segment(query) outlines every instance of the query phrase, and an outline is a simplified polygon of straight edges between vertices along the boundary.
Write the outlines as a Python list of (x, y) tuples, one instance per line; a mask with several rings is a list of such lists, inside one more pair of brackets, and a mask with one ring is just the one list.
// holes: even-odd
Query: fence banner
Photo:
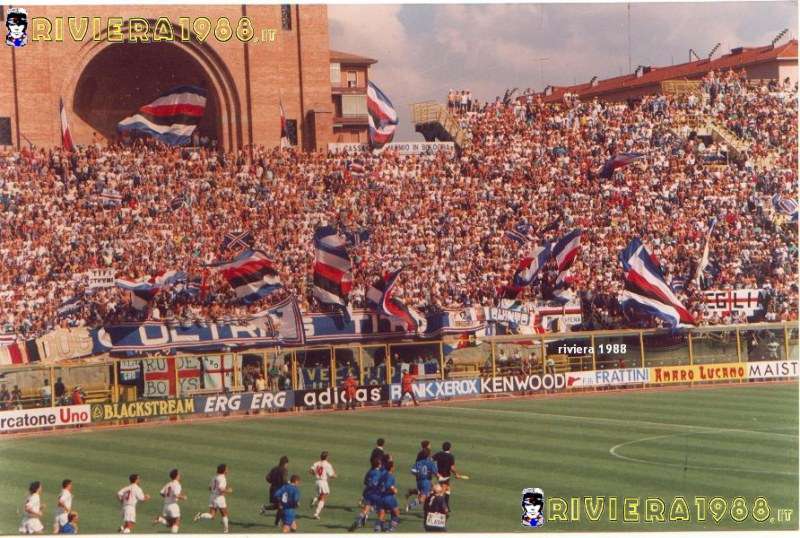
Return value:
[[(473, 396), (481, 394), (481, 381), (478, 377), (473, 379), (419, 381), (414, 384), (413, 389), (414, 394), (417, 399), (422, 401), (455, 398)], [(402, 389), (401, 384), (396, 383), (389, 386), (389, 400), (394, 402), (399, 401), (402, 393)]]
[(572, 372), (567, 372), (567, 387), (578, 389), (592, 387), (616, 386), (647, 383), (649, 380), (649, 368), (625, 368), (623, 369), (614, 369), (590, 371)]
[[(310, 408), (329, 406), (337, 406), (346, 402), (345, 394), (344, 390), (338, 388), (334, 389), (329, 388), (324, 390), (300, 390), (294, 391), (294, 406)], [(389, 401), (389, 391), (387, 385), (374, 385), (370, 386), (358, 386), (355, 399), (359, 403), (377, 403)]]
[(140, 400), (141, 401), (98, 404), (91, 404), (92, 421), (95, 422), (124, 419), (135, 419), (168, 416), (176, 416), (190, 414), (195, 412), (194, 398), (180, 398), (176, 399)]
[(724, 314), (733, 312), (738, 313), (743, 312), (748, 316), (754, 315), (756, 311), (764, 309), (760, 299), (763, 290), (759, 289), (746, 289), (730, 290), (708, 290), (703, 292), (705, 306), (709, 313), (717, 313)]
[(798, 378), (798, 361), (760, 361), (758, 362), (749, 362), (747, 365), (748, 370), (747, 377), (749, 379)]
[(480, 379), (481, 389), (481, 394), (527, 392), (544, 390), (563, 389), (566, 385), (566, 379), (565, 374), (545, 374), (547, 375), (514, 376), (510, 376), (487, 378)]
[(90, 405), (74, 405), (70, 406), (24, 409), (0, 412), (0, 433), (7, 433), (29, 429), (62, 426), (71, 426), (90, 423), (91, 419)]
[(711, 363), (713, 364), (655, 367), (650, 367), (649, 383), (653, 384), (722, 381), (736, 381), (747, 378), (747, 365), (743, 363)]
[(211, 413), (264, 410), (288, 409), (294, 406), (294, 393), (290, 391), (281, 391), (277, 392), (263, 392), (245, 393), (230, 395), (206, 395), (194, 397), (195, 409), (197, 413)]

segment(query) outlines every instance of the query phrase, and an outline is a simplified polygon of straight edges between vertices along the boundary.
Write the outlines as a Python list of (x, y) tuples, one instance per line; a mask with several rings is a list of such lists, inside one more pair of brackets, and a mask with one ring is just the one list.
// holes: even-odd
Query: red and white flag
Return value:
[(60, 105), (59, 109), (60, 121), (62, 140), (62, 148), (68, 151), (74, 151), (74, 146), (69, 127), (65, 108), (63, 103), (63, 99), (60, 99)]
[(279, 100), (280, 116), (280, 147), (282, 148), (289, 145), (288, 137), (287, 124), (285, 112), (284, 108), (282, 104), (282, 100)]

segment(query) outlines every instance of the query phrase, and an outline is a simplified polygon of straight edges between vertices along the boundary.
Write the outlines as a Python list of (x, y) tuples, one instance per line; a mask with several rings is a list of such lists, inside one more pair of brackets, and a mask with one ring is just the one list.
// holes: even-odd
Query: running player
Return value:
[(26, 498), (23, 510), (23, 518), (18, 531), (22, 534), (41, 534), (44, 528), (41, 519), (44, 506), (41, 503), (41, 499), (42, 487), (40, 481), (33, 481), (29, 487), (29, 493)]
[(406, 504), (406, 511), (413, 509), (419, 504), (424, 504), (425, 500), (430, 493), (432, 485), (432, 480), (437, 477), (438, 473), (436, 464), (431, 457), (430, 449), (424, 449), (425, 459), (417, 461), (410, 471), (415, 475), (417, 483), (417, 498)]
[(68, 479), (62, 480), (62, 489), (57, 501), (53, 529), (53, 534), (58, 534), (63, 526), (67, 524), (69, 520), (69, 515), (72, 505), (72, 480)]
[(320, 514), (325, 505), (325, 501), (330, 493), (330, 488), (328, 482), (328, 478), (336, 478), (335, 470), (328, 460), (329, 455), (327, 451), (323, 451), (320, 456), (320, 460), (314, 463), (309, 469), (309, 473), (316, 478), (316, 494), (311, 503), (311, 507), (317, 506), (313, 518), (320, 519)]
[(170, 528), (171, 533), (178, 533), (180, 522), (180, 508), (177, 501), (187, 499), (186, 495), (182, 493), (182, 486), (180, 482), (180, 472), (176, 469), (172, 469), (169, 474), (170, 481), (161, 489), (160, 494), (164, 501), (162, 514), (155, 519), (153, 523), (162, 524)]
[[(426, 459), (425, 450), (430, 448), (430, 440), (424, 440), (420, 442), (421, 448), (416, 457), (415, 463), (422, 460)], [(408, 489), (406, 495), (406, 503), (408, 500), (411, 496), (416, 496), (419, 492), (415, 489)]]
[(351, 532), (360, 527), (363, 527), (366, 523), (369, 513), (373, 507), (379, 507), (381, 502), (381, 484), (384, 472), (382, 465), (382, 461), (381, 456), (377, 455), (371, 459), (371, 468), (365, 475), (363, 482), (365, 487), (363, 491), (363, 499), (361, 511), (348, 530)]
[(370, 466), (372, 462), (376, 457), (380, 459), (382, 467), (386, 463), (387, 459), (387, 454), (384, 449), (385, 441), (383, 438), (377, 438), (376, 445), (373, 449), (370, 456)]
[[(394, 473), (394, 462), (389, 462), (386, 468), (381, 481), (381, 500), (377, 516), (378, 520), (375, 526), (375, 531), (380, 532), (395, 531), (399, 524), (399, 506), (396, 497), (397, 492), (396, 479)], [(385, 523), (384, 518), (387, 511), (390, 515), (390, 523)]]
[(442, 485), (444, 497), (448, 507), (448, 513), (451, 513), (450, 504), (450, 492), (451, 486), (450, 479), (452, 474), (456, 478), (461, 478), (455, 467), (455, 459), (451, 452), (451, 443), (447, 441), (442, 444), (442, 450), (434, 455), (433, 458), (437, 465), (438, 473), (440, 475), (439, 484)]
[(298, 486), (300, 483), (300, 478), (297, 474), (290, 477), (289, 483), (284, 485), (276, 491), (275, 496), (278, 500), (281, 506), (282, 530), (284, 533), (293, 532), (297, 532), (296, 509), (298, 507), (300, 499), (300, 492)]
[(227, 485), (227, 476), (228, 470), (226, 464), (219, 464), (217, 468), (217, 473), (210, 483), (209, 511), (202, 513), (198, 512), (194, 517), (193, 522), (202, 519), (213, 519), (218, 511), (220, 511), (223, 528), (223, 533), (229, 533), (229, 523), (228, 510), (225, 495), (234, 491)]
[(416, 378), (409, 370), (408, 370), (403, 373), (401, 380), (401, 394), (400, 398), (398, 402), (398, 406), (402, 406), (404, 399), (406, 394), (410, 395), (413, 401), (415, 406), (419, 405), (414, 393), (413, 388)]
[(144, 493), (140, 486), (140, 478), (138, 474), (131, 474), (129, 477), (129, 485), (123, 488), (117, 492), (117, 497), (121, 505), (122, 509), (123, 522), (119, 529), (120, 533), (131, 533), (136, 523), (136, 506), (139, 501), (143, 502), (149, 500), (150, 496)]

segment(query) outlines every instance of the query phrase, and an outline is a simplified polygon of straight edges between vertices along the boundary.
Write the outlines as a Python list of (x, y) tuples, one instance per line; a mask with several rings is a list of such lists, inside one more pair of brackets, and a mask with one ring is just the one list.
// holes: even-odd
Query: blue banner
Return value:
[(243, 393), (229, 395), (223, 394), (194, 396), (194, 412), (202, 414), (265, 410), (288, 409), (294, 407), (294, 393), (290, 391), (281, 391), (277, 392), (265, 392)]

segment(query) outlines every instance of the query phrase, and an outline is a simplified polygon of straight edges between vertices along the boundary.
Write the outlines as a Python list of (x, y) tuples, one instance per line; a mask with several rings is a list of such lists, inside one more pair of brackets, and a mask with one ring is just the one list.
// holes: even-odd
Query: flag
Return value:
[(687, 280), (685, 277), (673, 276), (670, 282), (670, 287), (674, 293), (677, 293), (685, 291), (687, 282)]
[(529, 241), (531, 239), (530, 235), (531, 225), (523, 220), (514, 225), (512, 229), (505, 231), (505, 237), (522, 245)]
[(204, 113), (206, 105), (206, 90), (195, 86), (186, 85), (175, 88), (163, 94), (156, 100), (141, 107), (137, 113), (120, 121), (117, 127), (119, 132), (134, 132), (152, 136), (170, 145), (184, 145), (190, 142), (192, 136)]
[(79, 293), (74, 296), (62, 302), (57, 310), (57, 315), (64, 316), (76, 311), (80, 310), (84, 304), (83, 293)]
[(426, 324), (425, 318), (418, 312), (407, 306), (401, 301), (393, 296), (397, 278), (402, 270), (402, 268), (393, 272), (387, 273), (383, 276), (379, 278), (371, 285), (366, 294), (367, 304), (378, 313), (385, 316), (398, 318), (404, 321), (409, 331), (416, 331), (420, 332), (424, 331)]
[(554, 245), (552, 249), (552, 255), (556, 262), (558, 271), (558, 275), (556, 279), (556, 287), (565, 282), (569, 275), (569, 271), (573, 264), (576, 257), (580, 250), (580, 246), (582, 231), (581, 229), (575, 229), (559, 239)]
[(537, 232), (540, 233), (544, 233), (557, 230), (560, 225), (563, 218), (560, 214), (559, 216), (554, 219), (554, 220)]
[(605, 163), (599, 172), (598, 177), (607, 179), (612, 177), (613, 174), (616, 170), (624, 167), (639, 159), (644, 157), (644, 155), (639, 153), (622, 153), (614, 156)]
[(357, 246), (364, 242), (368, 240), (370, 236), (370, 231), (365, 228), (351, 229), (347, 229), (343, 230), (347, 246)]
[(287, 145), (289, 145), (288, 140), (288, 133), (286, 116), (284, 108), (281, 101), (283, 100), (279, 99), (280, 123), (280, 147), (282, 148)]
[(63, 99), (60, 99), (59, 104), (59, 113), (61, 130), (62, 144), (62, 148), (68, 151), (74, 151), (74, 146), (69, 127), (65, 108), (63, 103)]
[(160, 291), (169, 287), (178, 282), (186, 279), (186, 273), (178, 271), (163, 272), (147, 277), (146, 276), (133, 281), (125, 279), (116, 279), (115, 283), (117, 287), (130, 291), (133, 295), (131, 306), (138, 310), (144, 310)]
[(536, 248), (531, 252), (530, 256), (523, 258), (519, 263), (513, 278), (513, 285), (522, 288), (532, 284), (536, 276), (541, 269), (547, 262), (551, 255), (551, 247), (549, 243), (545, 243), (544, 245)]
[(226, 389), (232, 389), (234, 385), (233, 381), (234, 371), (234, 357), (231, 355), (221, 355), (217, 356), (207, 356), (202, 358), (203, 384), (203, 389), (215, 389), (219, 391)]
[(709, 265), (710, 243), (710, 239), (717, 222), (717, 218), (715, 216), (710, 222), (709, 228), (706, 236), (705, 243), (701, 259), (697, 267), (695, 278), (695, 285), (699, 287), (702, 274), (705, 272)]
[(188, 201), (185, 194), (181, 194), (171, 199), (170, 203), (170, 207), (172, 211), (178, 211), (182, 207), (188, 205)]
[(621, 305), (626, 308), (662, 319), (671, 327), (689, 324), (695, 325), (695, 320), (678, 299), (672, 290), (667, 284), (659, 268), (654, 265), (651, 256), (639, 238), (634, 238), (620, 255), (620, 260), (623, 266), (624, 274), (624, 290), (621, 295)]
[(346, 243), (346, 238), (335, 230), (333, 226), (327, 225), (316, 230), (313, 239), (315, 250), (315, 259), (313, 267), (313, 296), (322, 303), (336, 306), (342, 309), (347, 317), (348, 296), (352, 288), (352, 264), (345, 247)]
[(107, 188), (102, 190), (101, 194), (98, 197), (100, 201), (103, 206), (110, 206), (117, 205), (122, 203), (123, 196), (117, 190)]
[(790, 219), (793, 223), (798, 221), (798, 204), (796, 200), (788, 197), (784, 197), (779, 194), (775, 194), (772, 198), (772, 204), (776, 211), (790, 216)]
[(398, 122), (397, 114), (390, 100), (374, 83), (369, 81), (367, 91), (367, 102), (369, 129), (369, 138), (370, 146), (374, 148), (379, 148), (392, 141)]
[(264, 297), (282, 287), (280, 279), (274, 263), (265, 252), (258, 250), (246, 250), (230, 261), (212, 264), (212, 268), (220, 272), (234, 290), (237, 298), (246, 304), (250, 304)]
[(235, 251), (242, 249), (252, 249), (254, 242), (254, 238), (251, 231), (232, 231), (224, 234), (223, 240), (220, 248), (223, 250), (229, 249)]

